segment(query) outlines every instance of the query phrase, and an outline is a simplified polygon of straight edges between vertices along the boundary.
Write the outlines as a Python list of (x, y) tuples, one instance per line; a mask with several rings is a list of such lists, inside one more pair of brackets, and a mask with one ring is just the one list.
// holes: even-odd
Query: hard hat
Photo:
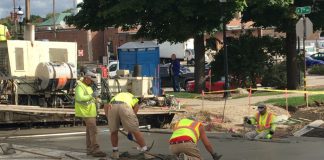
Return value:
[(262, 103), (258, 105), (258, 111), (261, 111), (259, 112), (263, 111), (266, 107), (266, 105)]
[(93, 81), (96, 81), (96, 77), (97, 77), (95, 73), (89, 71), (85, 73), (87, 74), (84, 75), (84, 77), (88, 77), (89, 78)]

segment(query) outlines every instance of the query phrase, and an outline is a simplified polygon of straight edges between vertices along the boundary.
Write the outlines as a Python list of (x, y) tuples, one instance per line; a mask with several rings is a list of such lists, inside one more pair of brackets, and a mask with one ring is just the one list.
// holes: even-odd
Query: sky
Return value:
[[(30, 0), (31, 10), (31, 14), (34, 15), (39, 15), (44, 18), (48, 13), (52, 13), (53, 9), (53, 0)], [(0, 19), (5, 17), (9, 16), (11, 11), (13, 11), (14, 5), (13, 6), (13, 1), (16, 1), (16, 9), (20, 5), (24, 13), (25, 13), (25, 0), (0, 0)], [(73, 8), (74, 4), (74, 0), (55, 0), (55, 12), (61, 12), (67, 9), (72, 8)]]

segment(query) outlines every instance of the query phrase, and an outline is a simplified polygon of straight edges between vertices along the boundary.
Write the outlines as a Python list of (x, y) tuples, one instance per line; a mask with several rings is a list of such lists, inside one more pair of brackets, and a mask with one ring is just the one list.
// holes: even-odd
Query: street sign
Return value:
[(305, 6), (303, 7), (296, 7), (296, 11), (295, 9), (296, 14), (300, 15), (307, 14), (311, 13), (311, 6)]
[[(296, 25), (296, 34), (298, 38), (299, 36), (301, 40), (303, 38), (304, 30), (303, 22), (303, 18), (300, 18)], [(313, 24), (309, 18), (307, 16), (306, 18), (306, 38), (307, 38), (311, 35), (313, 34)]]

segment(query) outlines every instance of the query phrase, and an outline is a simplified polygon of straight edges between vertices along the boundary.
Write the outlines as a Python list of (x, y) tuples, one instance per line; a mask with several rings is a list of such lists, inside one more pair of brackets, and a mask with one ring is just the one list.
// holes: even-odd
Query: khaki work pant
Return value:
[(196, 144), (191, 142), (185, 142), (187, 143), (172, 144), (169, 146), (170, 152), (178, 156), (181, 153), (183, 153), (187, 155), (189, 160), (201, 160), (203, 159), (200, 154), (200, 152)]
[(99, 146), (97, 142), (97, 133), (96, 118), (94, 117), (90, 117), (88, 118), (83, 118), (84, 121), (86, 125), (86, 141), (87, 153), (93, 153), (99, 151)]
[(113, 104), (111, 108), (108, 112), (108, 116), (107, 117), (108, 121), (108, 125), (111, 132), (116, 131), (119, 129), (121, 123), (124, 129), (129, 132), (133, 132), (140, 131), (139, 128), (139, 123), (138, 119), (133, 110), (133, 109), (126, 104)]

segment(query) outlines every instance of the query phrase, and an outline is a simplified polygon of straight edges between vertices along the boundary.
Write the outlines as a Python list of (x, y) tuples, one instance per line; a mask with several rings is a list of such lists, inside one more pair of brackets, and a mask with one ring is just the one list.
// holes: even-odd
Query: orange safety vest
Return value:
[(202, 124), (199, 122), (188, 119), (181, 119), (175, 126), (174, 131), (170, 139), (170, 140), (179, 137), (184, 136), (188, 136), (195, 142), (193, 143), (197, 143), (197, 142), (200, 137), (199, 126)]
[(273, 118), (273, 114), (271, 113), (266, 113), (266, 122), (267, 123), (263, 124), (262, 123), (263, 120), (259, 119), (261, 118), (261, 114), (260, 113), (256, 113), (256, 121), (257, 125), (256, 126), (259, 131), (265, 130), (266, 129), (270, 129), (271, 127), (271, 123)]

